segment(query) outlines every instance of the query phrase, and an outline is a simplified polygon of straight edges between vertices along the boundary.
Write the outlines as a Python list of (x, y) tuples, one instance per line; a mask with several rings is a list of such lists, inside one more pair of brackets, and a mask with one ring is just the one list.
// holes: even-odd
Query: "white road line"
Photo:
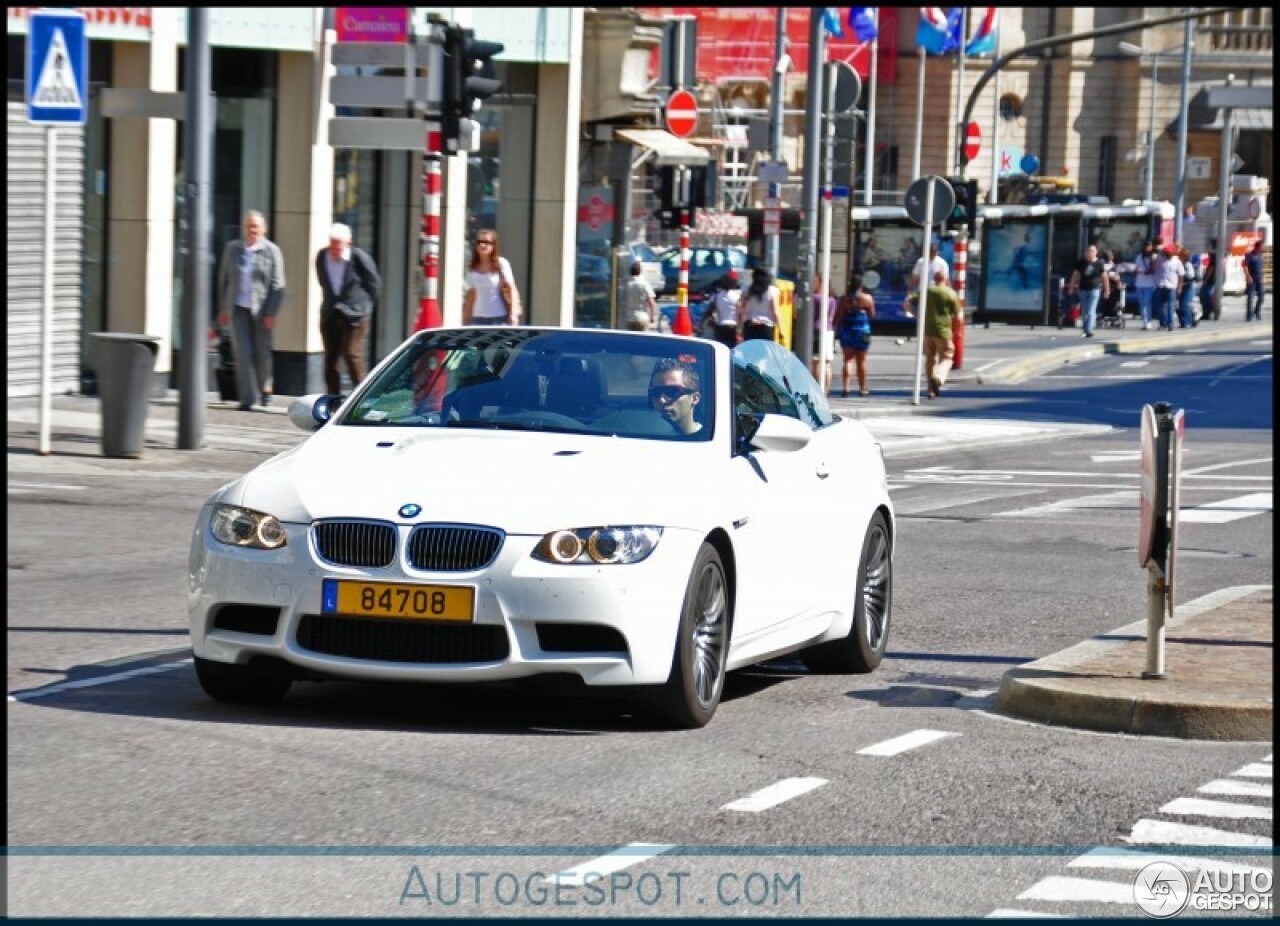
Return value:
[(745, 812), (761, 812), (827, 784), (827, 779), (810, 777), (785, 779), (758, 791), (745, 798), (738, 799), (723, 806), (721, 810)]
[(596, 876), (604, 876), (644, 862), (670, 851), (676, 847), (671, 844), (653, 844), (636, 842), (628, 844), (606, 855), (552, 875), (543, 880), (551, 883), (580, 886), (585, 883), (584, 879), (596, 880)]
[(1185, 522), (1206, 523), (1224, 523), (1272, 511), (1272, 496), (1267, 493), (1254, 493), (1190, 508), (1180, 508), (1179, 519)]
[(1222, 469), (1261, 464), (1269, 464), (1273, 463), (1273, 457), (1245, 460), (1239, 460), (1191, 468), (1184, 471), (1183, 476), (1200, 475)]
[(1135, 462), (1141, 459), (1141, 450), (1124, 450), (1122, 451), (1104, 451), (1090, 456), (1091, 462), (1097, 463)]
[(1106, 847), (1097, 847), (1067, 863), (1069, 868), (1098, 868), (1128, 871), (1136, 871), (1155, 861), (1173, 861), (1184, 870), (1226, 871), (1230, 872), (1241, 871), (1246, 873), (1271, 869), (1215, 859)]
[(1203, 793), (1231, 796), (1260, 797), (1270, 798), (1274, 796), (1272, 785), (1258, 782), (1219, 779), (1202, 786), (1196, 790)]
[(987, 915), (985, 918), (1071, 918), (1061, 914), (1056, 914), (1040, 913), (1008, 909), (999, 909)]
[(1057, 902), (1074, 901), (1135, 904), (1132, 883), (1104, 881), (1091, 879), (1057, 876), (1051, 876), (1042, 880), (1017, 896), (1017, 900), (1033, 900)]
[(1151, 361), (1145, 360), (1137, 360), (1135, 361), (1128, 361), (1120, 363), (1119, 366), (1123, 368), (1138, 368), (1148, 366)]
[(1207, 816), (1229, 819), (1255, 819), (1272, 820), (1272, 809), (1269, 807), (1195, 798), (1178, 798), (1161, 807), (1159, 812), (1169, 814)]
[(61, 683), (42, 688), (16, 692), (9, 695), (9, 701), (28, 701), (69, 690), (105, 685), (137, 677), (171, 671), (192, 663), (192, 659), (188, 658), (174, 663), (156, 666), (150, 666), (125, 672)]
[(1259, 763), (1252, 763), (1241, 768), (1231, 774), (1237, 776), (1248, 777), (1269, 778), (1273, 778), (1272, 768), (1269, 759)]
[(1137, 488), (1101, 494), (1065, 499), (1026, 508), (994, 513), (993, 517), (1014, 518), (1040, 518), (1060, 515), (1065, 512), (1087, 510), (1108, 509), (1131, 510), (1138, 498)]
[(1261, 760), (1262, 762), (1271, 763), (1273, 754), (1269, 754)]
[(945, 738), (961, 735), (957, 733), (922, 729), (865, 748), (857, 751), (857, 754), (882, 757), (891, 757)]
[(1136, 823), (1130, 836), (1121, 838), (1132, 844), (1141, 844), (1250, 847), (1273, 845), (1270, 837), (1254, 836), (1206, 827), (1143, 819)]
[(12, 482), (7, 485), (10, 491), (15, 490), (44, 489), (55, 490), (78, 491), (86, 490), (89, 487), (81, 485), (59, 484), (33, 483)]

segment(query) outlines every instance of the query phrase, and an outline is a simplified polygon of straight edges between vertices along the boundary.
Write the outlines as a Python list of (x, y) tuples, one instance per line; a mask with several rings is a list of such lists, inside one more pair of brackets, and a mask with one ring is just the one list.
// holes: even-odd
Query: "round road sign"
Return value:
[(697, 103), (693, 94), (686, 90), (675, 90), (668, 99), (666, 106), (666, 124), (669, 131), (679, 137), (687, 137), (693, 133), (697, 124), (698, 114)]
[(978, 123), (972, 121), (967, 124), (966, 131), (966, 137), (964, 151), (966, 159), (971, 161), (977, 157), (980, 149), (981, 132)]
[[(955, 195), (953, 187), (944, 178), (935, 176), (924, 176), (912, 182), (905, 193), (904, 206), (910, 218), (918, 224), (932, 227), (940, 224), (950, 215), (955, 205)], [(933, 209), (932, 216), (926, 215), (928, 188), (933, 183)]]

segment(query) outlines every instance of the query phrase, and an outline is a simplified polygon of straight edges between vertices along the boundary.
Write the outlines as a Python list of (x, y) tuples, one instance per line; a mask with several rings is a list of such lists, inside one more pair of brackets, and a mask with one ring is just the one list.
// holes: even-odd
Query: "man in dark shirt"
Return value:
[(1079, 293), (1083, 326), (1083, 337), (1092, 339), (1096, 318), (1096, 312), (1100, 298), (1109, 296), (1109, 281), (1107, 276), (1105, 262), (1099, 257), (1096, 244), (1088, 244), (1084, 258), (1079, 261), (1073, 273), (1070, 289)]
[(1253, 320), (1261, 320), (1261, 314), (1264, 290), (1263, 257), (1263, 242), (1260, 236), (1254, 243), (1243, 259), (1243, 268), (1246, 281), (1246, 321)]

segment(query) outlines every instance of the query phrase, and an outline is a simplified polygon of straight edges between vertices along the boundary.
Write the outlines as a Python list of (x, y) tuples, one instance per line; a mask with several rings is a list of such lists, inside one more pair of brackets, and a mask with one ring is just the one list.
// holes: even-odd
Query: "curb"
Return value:
[(1004, 364), (994, 370), (977, 374), (976, 381), (980, 384), (1016, 384), (1038, 373), (1069, 364), (1098, 358), (1107, 354), (1138, 354), (1154, 352), (1173, 347), (1211, 343), (1221, 341), (1250, 340), (1273, 337), (1272, 321), (1267, 320), (1255, 327), (1246, 329), (1236, 328), (1151, 335), (1135, 340), (1109, 342), (1093, 345), (1061, 348)]
[[(1173, 690), (1132, 693), (1133, 684), (1150, 684), (1133, 676), (1083, 671), (1091, 661), (1097, 668), (1099, 656), (1116, 652), (1126, 644), (1146, 638), (1146, 620), (1134, 622), (1041, 659), (1004, 672), (994, 706), (999, 712), (1034, 721), (1097, 731), (1216, 741), (1269, 741), (1273, 734), (1274, 711), (1272, 698), (1232, 696), (1229, 685), (1213, 697), (1191, 697)], [(1195, 618), (1228, 606), (1249, 596), (1272, 591), (1269, 585), (1231, 587), (1179, 607), (1165, 626), (1169, 631)]]

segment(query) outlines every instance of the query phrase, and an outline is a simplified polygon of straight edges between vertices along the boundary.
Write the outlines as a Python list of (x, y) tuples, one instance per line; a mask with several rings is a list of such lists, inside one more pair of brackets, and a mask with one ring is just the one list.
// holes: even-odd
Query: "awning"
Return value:
[(652, 151), (656, 154), (656, 163), (661, 166), (700, 166), (708, 163), (714, 158), (706, 149), (690, 143), (662, 129), (617, 129), (614, 134), (619, 138)]

